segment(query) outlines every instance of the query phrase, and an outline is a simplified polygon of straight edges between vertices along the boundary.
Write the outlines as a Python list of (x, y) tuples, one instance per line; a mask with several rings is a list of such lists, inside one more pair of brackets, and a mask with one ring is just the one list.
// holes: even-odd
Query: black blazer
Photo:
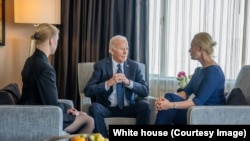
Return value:
[(37, 49), (36, 49), (33, 55), (27, 59), (25, 63), (21, 74), (22, 74), (23, 87), (22, 90), (22, 95), (20, 99), (19, 104), (32, 105), (53, 105), (58, 106), (58, 94), (56, 82), (56, 73), (53, 67), (51, 66), (47, 57), (43, 52)]
[(64, 103), (59, 103), (58, 100), (58, 94), (56, 82), (56, 73), (53, 67), (51, 66), (47, 57), (43, 52), (37, 49), (36, 49), (34, 53), (31, 57), (26, 60), (24, 67), (22, 71), (22, 79), (23, 83), (22, 94), (20, 99), (19, 104), (26, 105), (49, 105), (58, 106), (62, 109), (63, 115), (63, 129), (70, 125), (75, 119), (75, 116), (72, 115), (67, 113), (67, 109), (71, 108), (70, 106)]
[[(95, 63), (94, 67), (94, 71), (85, 88), (84, 89), (85, 96), (93, 98), (94, 96), (96, 99), (96, 101), (104, 105), (105, 106), (110, 106), (111, 103), (108, 99), (111, 94), (113, 91), (113, 87), (112, 87), (107, 91), (105, 88), (105, 82), (113, 76), (112, 59), (110, 58), (106, 58)], [(128, 100), (129, 104), (133, 104), (135, 101), (135, 97), (136, 95), (140, 97), (147, 97), (149, 94), (149, 90), (147, 82), (143, 79), (143, 75), (141, 71), (140, 65), (138, 62), (128, 59), (124, 62), (124, 71), (125, 75), (128, 79), (132, 80), (134, 85), (132, 90), (126, 87), (125, 88), (125, 98)]]

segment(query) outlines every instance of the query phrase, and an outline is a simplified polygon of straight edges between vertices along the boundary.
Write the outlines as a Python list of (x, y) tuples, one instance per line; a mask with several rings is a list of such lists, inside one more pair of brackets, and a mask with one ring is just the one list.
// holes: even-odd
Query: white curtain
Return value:
[(236, 77), (242, 65), (246, 65), (250, 63), (250, 48), (249, 43), (250, 39), (249, 34), (249, 11), (250, 5), (247, 0), (149, 0), (149, 10), (150, 8), (149, 17), (150, 21), (149, 26), (149, 48), (150, 57), (149, 70), (149, 78), (150, 96), (162, 96), (167, 92), (175, 92), (178, 87), (176, 78), (179, 71), (183, 71), (191, 75), (196, 67), (200, 66), (199, 62), (191, 59), (188, 51), (190, 47), (190, 43), (194, 35), (199, 32), (208, 32), (218, 44), (215, 47), (213, 56), (215, 60), (222, 68), (226, 78), (225, 91), (228, 92), (233, 88)]

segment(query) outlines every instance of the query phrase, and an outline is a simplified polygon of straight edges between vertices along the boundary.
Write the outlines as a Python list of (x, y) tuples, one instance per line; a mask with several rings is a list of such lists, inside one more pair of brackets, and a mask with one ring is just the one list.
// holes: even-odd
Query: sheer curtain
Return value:
[(184, 71), (188, 74), (192, 74), (196, 67), (200, 66), (199, 62), (191, 59), (188, 51), (190, 47), (190, 43), (194, 35), (199, 32), (209, 32), (217, 43), (214, 49), (213, 57), (222, 68), (226, 78), (225, 91), (229, 92), (233, 88), (236, 77), (242, 65), (250, 64), (250, 48), (249, 43), (250, 39), (249, 34), (249, 10), (250, 5), (247, 0), (187, 0), (150, 0), (149, 7), (149, 51), (150, 55), (149, 70), (149, 78), (150, 94), (157, 97), (162, 96), (167, 92), (175, 92), (178, 87), (176, 78), (179, 71)]

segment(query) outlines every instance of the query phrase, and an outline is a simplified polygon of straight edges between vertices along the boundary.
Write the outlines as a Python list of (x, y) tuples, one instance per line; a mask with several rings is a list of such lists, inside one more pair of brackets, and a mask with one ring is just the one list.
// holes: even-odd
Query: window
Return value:
[(198, 61), (190, 59), (188, 51), (190, 47), (190, 43), (194, 35), (199, 32), (209, 32), (217, 43), (214, 49), (214, 53), (213, 55), (215, 60), (222, 68), (225, 74), (227, 80), (226, 85), (226, 89), (229, 90), (233, 87), (235, 79), (242, 65), (249, 64), (250, 60), (249, 56), (250, 52), (249, 40), (250, 40), (248, 31), (249, 17), (249, 5), (248, 1), (242, 0), (187, 0), (149, 0), (149, 10), (150, 8), (149, 17), (149, 36), (150, 62), (149, 64), (150, 68), (149, 73), (150, 87), (152, 95), (157, 96), (161, 95), (168, 91), (175, 91), (177, 88), (176, 76), (179, 71), (184, 71), (189, 74), (192, 74), (195, 68), (201, 64)]

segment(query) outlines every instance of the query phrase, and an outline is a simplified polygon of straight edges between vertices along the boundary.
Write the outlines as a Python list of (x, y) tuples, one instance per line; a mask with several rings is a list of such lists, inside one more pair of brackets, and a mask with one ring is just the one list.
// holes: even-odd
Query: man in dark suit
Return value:
[[(109, 117), (132, 117), (136, 118), (136, 124), (141, 125), (145, 125), (149, 123), (149, 119), (151, 110), (149, 103), (143, 100), (135, 100), (135, 96), (142, 97), (147, 97), (149, 94), (149, 90), (147, 82), (144, 80), (139, 63), (133, 60), (127, 59), (129, 47), (127, 39), (123, 36), (117, 35), (112, 37), (109, 44), (109, 52), (112, 57), (101, 60), (95, 63), (94, 67), (94, 71), (88, 83), (84, 90), (85, 95), (88, 97), (95, 98), (95, 100), (90, 107), (89, 111), (90, 115), (94, 118), (95, 122), (95, 132), (101, 133), (104, 137), (108, 137), (108, 135), (104, 120), (104, 118)], [(122, 102), (118, 102), (119, 93), (117, 95), (118, 89), (122, 89)], [(121, 73), (117, 73), (118, 67), (118, 63), (121, 67)], [(122, 88), (117, 88), (120, 84)], [(121, 103), (121, 106), (118, 104)]]

